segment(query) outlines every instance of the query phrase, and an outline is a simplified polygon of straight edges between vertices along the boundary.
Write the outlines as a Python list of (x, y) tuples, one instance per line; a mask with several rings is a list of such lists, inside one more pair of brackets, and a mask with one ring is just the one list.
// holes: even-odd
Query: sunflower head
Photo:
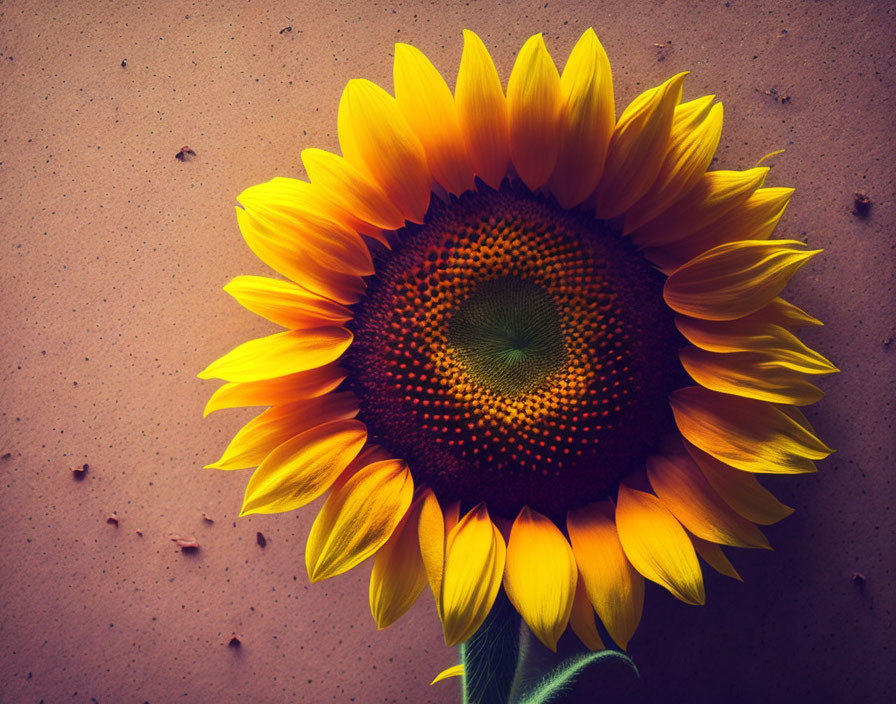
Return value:
[(225, 287), (240, 303), (286, 330), (242, 345), (210, 365), (200, 377), (225, 379), (205, 411), (241, 406), (268, 407), (236, 435), (213, 468), (256, 468), (248, 481), (242, 514), (290, 511), (330, 492), (310, 532), (305, 557), (311, 581), (332, 577), (373, 556), (370, 608), (381, 629), (402, 616), (428, 584), (449, 645), (475, 634), (502, 589), (537, 637), (553, 650), (568, 624), (590, 649), (604, 648), (600, 629), (624, 649), (640, 621), (646, 577), (692, 605), (705, 601), (700, 561), (738, 579), (721, 546), (768, 548), (758, 525), (774, 523), (792, 512), (759, 484), (757, 473), (805, 473), (830, 452), (798, 409), (822, 397), (811, 378), (837, 370), (828, 360), (799, 341), (793, 331), (820, 322), (778, 296), (791, 276), (815, 254), (798, 241), (770, 237), (793, 191), (764, 185), (768, 168), (708, 172), (721, 133), (722, 109), (712, 95), (682, 102), (683, 72), (639, 95), (616, 117), (609, 60), (593, 30), (585, 32), (559, 73), (539, 34), (523, 44), (505, 88), (481, 39), (467, 31), (454, 91), (420, 50), (400, 43), (395, 50), (394, 96), (364, 79), (348, 82), (338, 108), (339, 155), (312, 148), (301, 153), (309, 181), (278, 178), (240, 194), (237, 220), (248, 246), (284, 279), (240, 276)]

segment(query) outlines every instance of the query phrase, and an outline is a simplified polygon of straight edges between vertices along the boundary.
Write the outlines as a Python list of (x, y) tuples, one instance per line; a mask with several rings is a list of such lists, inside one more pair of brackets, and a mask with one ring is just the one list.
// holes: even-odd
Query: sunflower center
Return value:
[(634, 249), (630, 242), (601, 221), (568, 211), (522, 187), (505, 186), (499, 193), (484, 187), (447, 203), (434, 202), (423, 225), (405, 227), (392, 251), (379, 253), (365, 299), (355, 306), (354, 341), (342, 361), (349, 370), (347, 385), (357, 394), (370, 439), (409, 462), (417, 483), (428, 483), (442, 502), (461, 501), (466, 507), (485, 500), (493, 513), (513, 517), (524, 504), (559, 519), (569, 508), (614, 494), (620, 477), (643, 466), (644, 458), (673, 427), (667, 396), (682, 381), (677, 355), (680, 340), (662, 296), (663, 278)]
[(512, 396), (538, 387), (551, 374), (561, 369), (566, 362), (567, 354), (561, 324), (554, 301), (544, 288), (533, 281), (512, 276), (504, 276), (480, 282), (470, 296), (459, 304), (451, 316), (446, 331), (447, 345), (455, 350), (458, 358), (467, 368), (471, 380), (497, 393)]

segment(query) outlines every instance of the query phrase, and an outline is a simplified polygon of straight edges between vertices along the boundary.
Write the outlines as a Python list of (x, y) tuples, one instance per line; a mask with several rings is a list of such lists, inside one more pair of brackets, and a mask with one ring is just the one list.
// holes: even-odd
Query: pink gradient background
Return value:
[[(788, 297), (828, 323), (805, 336), (844, 370), (823, 384), (829, 396), (808, 415), (837, 453), (816, 474), (770, 482), (797, 513), (768, 531), (775, 552), (731, 551), (745, 584), (707, 574), (708, 604), (694, 609), (649, 586), (644, 620), (630, 647), (644, 679), (616, 670), (587, 674), (574, 695), (575, 702), (878, 702), (893, 691), (894, 426), (896, 344), (881, 343), (894, 335), (894, 7), (889, 2), (559, 2), (230, 2), (4, 2), (0, 8), (0, 83), (3, 138), (0, 144), (2, 365), (0, 459), (0, 702), (457, 702), (457, 680), (429, 687), (431, 678), (458, 657), (444, 646), (428, 593), (398, 625), (377, 633), (367, 607), (368, 566), (310, 587), (303, 566), (304, 541), (316, 511), (236, 519), (247, 474), (202, 470), (253, 411), (224, 411), (202, 421), (202, 407), (215, 385), (195, 378), (205, 364), (245, 339), (273, 331), (270, 325), (239, 308), (220, 288), (234, 275), (266, 272), (239, 237), (232, 208), (241, 189), (277, 175), (303, 176), (298, 153), (304, 145), (336, 149), (336, 110), (342, 86), (354, 76), (391, 86), (392, 43), (407, 40), (425, 51), (452, 81), (462, 48), (461, 28), (480, 33), (506, 80), (517, 49), (529, 35), (542, 30), (559, 64), (585, 29), (594, 25), (612, 61), (618, 106), (679, 70), (690, 69), (685, 98), (715, 92), (725, 105), (726, 124), (715, 168), (746, 168), (779, 147), (768, 183), (798, 188), (779, 230), (826, 249), (791, 284)], [(193, 556), (182, 554), (166, 537), (171, 531), (196, 536), (203, 547)], [(867, 220), (851, 215), (853, 190), (867, 191), (875, 203)], [(184, 143), (198, 152), (187, 164), (171, 158)], [(91, 466), (83, 482), (73, 481), (69, 467), (86, 462)], [(773, 87), (793, 98), (783, 105), (762, 92)], [(225, 646), (234, 631), (244, 640), (239, 652)], [(654, 44), (669, 41), (672, 48), (661, 62)], [(850, 578), (856, 569), (868, 577), (862, 590)], [(264, 551), (254, 541), (259, 529), (269, 540)], [(117, 528), (104, 521), (114, 511), (122, 520)]]

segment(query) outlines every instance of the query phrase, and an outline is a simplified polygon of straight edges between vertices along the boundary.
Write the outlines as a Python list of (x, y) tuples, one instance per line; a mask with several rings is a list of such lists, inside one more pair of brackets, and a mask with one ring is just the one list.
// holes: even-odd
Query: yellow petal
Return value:
[(398, 229), (404, 225), (404, 218), (397, 208), (391, 203), (383, 190), (376, 184), (342, 157), (320, 149), (310, 148), (302, 151), (301, 159), (311, 181), (322, 188), (347, 211), (364, 221), (384, 229)]
[(572, 550), (563, 534), (550, 519), (524, 506), (514, 522), (507, 545), (504, 587), (508, 597), (536, 637), (555, 653), (558, 640), (566, 628), (572, 607), (577, 577), (577, 569)]
[(400, 460), (386, 460), (371, 464), (358, 471), (342, 486), (335, 489), (328, 498), (312, 526), (307, 542), (305, 556), (306, 567), (310, 580), (314, 582), (346, 572), (375, 553), (386, 543), (409, 508), (413, 494), (413, 480), (406, 464)]
[(751, 522), (763, 525), (769, 525), (777, 522), (790, 515), (794, 509), (783, 504), (770, 492), (761, 485), (755, 475), (732, 467), (716, 459), (685, 440), (683, 445), (697, 464), (710, 484), (728, 505)]
[(647, 462), (647, 475), (651, 485), (658, 498), (687, 529), (690, 533), (712, 542), (741, 547), (764, 548), (769, 549), (768, 541), (757, 527), (731, 509), (714, 490), (701, 471), (688, 454), (683, 452), (679, 454), (649, 456)]
[(293, 401), (316, 398), (336, 389), (346, 377), (346, 373), (335, 362), (322, 367), (281, 377), (241, 383), (237, 382), (226, 383), (217, 389), (209, 400), (204, 410), (204, 417), (217, 410), (240, 407), (284, 405)]
[(255, 186), (251, 186), (237, 196), (237, 200), (248, 210), (255, 212), (269, 219), (287, 214), (298, 215), (311, 213), (325, 219), (340, 223), (351, 230), (375, 237), (382, 241), (382, 234), (368, 223), (361, 220), (338, 203), (335, 194), (317, 184), (292, 178), (277, 177)]
[(252, 513), (275, 513), (289, 511), (309, 503), (326, 491), (356, 456), (364, 445), (367, 435), (365, 426), (357, 420), (342, 420), (319, 425), (300, 433), (277, 447), (254, 472), (248, 483), (240, 516)]
[(480, 38), (470, 30), (463, 30), (464, 46), (455, 89), (455, 97), (459, 121), (468, 153), (477, 176), (494, 189), (498, 189), (505, 176), (510, 162), (509, 129), (507, 103), (499, 76), (490, 55)]
[(264, 231), (267, 236), (292, 249), (307, 255), (333, 271), (361, 276), (373, 274), (372, 258), (366, 244), (356, 232), (337, 222), (319, 215), (314, 208), (303, 208), (299, 204), (289, 209), (276, 209), (265, 203), (260, 207), (250, 201), (250, 205), (244, 207), (256, 229)]
[(626, 214), (623, 234), (628, 234), (645, 224), (670, 207), (686, 193), (695, 187), (709, 166), (719, 142), (723, 119), (723, 109), (720, 103), (710, 107), (713, 96), (700, 99), (679, 105), (675, 110), (667, 152), (656, 180), (648, 191)]
[(757, 312), (741, 320), (741, 322), (756, 322), (760, 321), (790, 329), (796, 329), (808, 326), (822, 326), (823, 322), (810, 315), (797, 306), (783, 299), (778, 297)]
[(228, 381), (247, 382), (273, 378), (324, 366), (338, 359), (351, 343), (353, 334), (341, 327), (322, 327), (305, 330), (288, 331), (246, 342), (212, 363), (198, 375), (201, 379), (218, 378)]
[(713, 568), (720, 573), (735, 579), (739, 581), (743, 581), (741, 577), (718, 544), (704, 540), (694, 535), (690, 535), (691, 540), (698, 555)]
[(803, 250), (803, 243), (793, 240), (745, 241), (721, 245), (691, 260), (670, 275), (664, 286), (664, 300), (674, 310), (689, 316), (711, 320), (730, 320), (743, 317), (759, 310), (777, 296), (791, 278), (807, 261), (822, 250)]
[(736, 468), (751, 472), (796, 474), (816, 471), (813, 460), (821, 459), (833, 452), (804, 426), (770, 403), (718, 393), (699, 387), (687, 387), (671, 393), (670, 399), (677, 426), (684, 437), (703, 451)]
[(270, 220), (285, 216), (298, 216), (310, 213), (322, 218), (339, 223), (350, 229), (384, 241), (382, 234), (379, 230), (347, 210), (338, 201), (338, 194), (330, 191), (318, 184), (290, 178), (276, 177), (270, 181), (250, 187), (241, 193), (236, 199), (247, 210), (258, 214)]
[(390, 453), (379, 445), (375, 444), (366, 444), (360, 452), (337, 477), (330, 487), (330, 493), (334, 492), (346, 484), (346, 482), (360, 470), (365, 467), (374, 463), (393, 459)]
[(520, 50), (508, 81), (507, 98), (511, 158), (517, 173), (529, 189), (534, 191), (546, 183), (554, 170), (559, 150), (560, 76), (546, 48), (541, 33), (529, 38)]
[(434, 596), (438, 613), (441, 620), (441, 584), (443, 575), (446, 537), (447, 531), (440, 504), (431, 490), (427, 488), (422, 492), (418, 528), (419, 547), (429, 585)]
[(752, 352), (764, 354), (771, 365), (809, 374), (825, 374), (839, 371), (832, 363), (819, 353), (809, 348), (785, 328), (775, 324), (771, 316), (760, 316), (761, 312), (733, 321), (714, 321), (676, 316), (676, 325), (681, 333), (698, 348), (712, 352), (728, 353), (737, 352)]
[(364, 281), (358, 276), (334, 270), (326, 266), (309, 253), (289, 242), (264, 219), (256, 216), (243, 208), (235, 207), (241, 233), (248, 246), (265, 264), (308, 290), (344, 304), (358, 302), (366, 288)]
[(560, 79), (561, 105), (559, 124), (560, 147), (555, 168), (548, 185), (562, 208), (570, 208), (584, 201), (594, 190), (600, 180), (610, 139), (615, 125), (615, 111), (611, 68), (608, 58), (593, 29), (588, 28), (573, 48)]
[(467, 153), (459, 122), (456, 104), (449, 88), (438, 71), (423, 53), (410, 45), (399, 43), (395, 45), (394, 76), (395, 97), (401, 111), (423, 146), (429, 168), (434, 178), (450, 193), (457, 195), (473, 188), (473, 168)]
[(260, 465), (273, 450), (291, 438), (313, 427), (338, 420), (345, 420), (355, 417), (359, 410), (357, 398), (350, 392), (329, 394), (322, 398), (295, 401), (268, 409), (251, 420), (235, 435), (219, 460), (205, 467), (226, 470), (243, 469)]
[(464, 664), (459, 664), (448, 668), (439, 673), (429, 685), (433, 685), (440, 681), (447, 679), (464, 675)]
[(391, 202), (407, 220), (422, 223), (430, 200), (431, 177), (422, 145), (411, 129), (394, 99), (380, 87), (364, 79), (353, 79), (348, 82), (340, 100), (337, 123), (340, 146), (345, 159), (384, 191)]
[(802, 406), (814, 403), (825, 395), (818, 387), (805, 380), (801, 373), (775, 364), (774, 356), (765, 353), (739, 352), (722, 354), (710, 352), (689, 345), (678, 353), (683, 366), (690, 376), (700, 385), (711, 390), (776, 403), (784, 403)]
[(500, 532), (492, 522), (484, 504), (479, 504), (461, 519), (448, 535), (446, 545), (445, 562), (440, 594), (444, 636), (446, 644), (450, 647), (466, 640), (477, 631), (490, 611), (501, 585), (505, 562), (506, 547)]
[(369, 599), (372, 614), (379, 629), (384, 629), (401, 617), (415, 602), (427, 583), (427, 576), (421, 554), (418, 532), (418, 524), (424, 497), (421, 493), (415, 500), (389, 539), (376, 554), (370, 580)]
[(603, 219), (609, 219), (624, 213), (643, 196), (657, 178), (667, 150), (675, 108), (681, 98), (682, 84), (686, 73), (680, 73), (659, 86), (644, 92), (633, 101), (620, 116), (610, 142), (604, 171), (597, 191), (596, 216)]
[(290, 282), (258, 276), (237, 276), (223, 288), (242, 305), (249, 310), (281, 326), (292, 329), (299, 329), (340, 325), (352, 319), (352, 313), (346, 307), (305, 290)]
[(713, 171), (704, 173), (693, 188), (685, 194), (671, 207), (632, 233), (633, 242), (642, 247), (658, 247), (677, 241), (709, 225), (737, 206), (745, 202), (753, 192), (762, 185), (768, 172), (768, 167), (759, 167), (744, 171)]
[(685, 531), (669, 510), (653, 495), (633, 489), (624, 483), (619, 486), (616, 520), (620, 541), (627, 557), (634, 567), (645, 577), (663, 586), (675, 596), (686, 603), (697, 605), (705, 604), (705, 596), (702, 574), (693, 545)]
[(580, 574), (576, 586), (574, 599), (570, 617), (570, 624), (574, 632), (589, 650), (594, 651), (606, 649), (597, 630), (594, 615), (594, 611), (587, 594)]
[(745, 202), (736, 206), (710, 225), (695, 232), (669, 246), (668, 251), (678, 262), (683, 263), (714, 247), (727, 243), (745, 240), (764, 240), (770, 237), (787, 206), (794, 191), (792, 188), (759, 188)]
[(604, 501), (570, 512), (567, 518), (567, 529), (586, 593), (611, 637), (622, 649), (626, 648), (640, 621), (644, 602), (644, 579), (634, 568), (626, 557), (620, 542), (614, 518), (614, 510), (610, 502)]

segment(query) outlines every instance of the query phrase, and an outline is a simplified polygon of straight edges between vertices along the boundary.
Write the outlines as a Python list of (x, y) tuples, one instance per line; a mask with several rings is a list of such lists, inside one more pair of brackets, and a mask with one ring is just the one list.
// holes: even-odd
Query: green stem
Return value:
[(461, 645), (460, 652), (464, 670), (464, 704), (507, 704), (519, 660), (520, 616), (501, 590), (485, 622), (471, 638)]

